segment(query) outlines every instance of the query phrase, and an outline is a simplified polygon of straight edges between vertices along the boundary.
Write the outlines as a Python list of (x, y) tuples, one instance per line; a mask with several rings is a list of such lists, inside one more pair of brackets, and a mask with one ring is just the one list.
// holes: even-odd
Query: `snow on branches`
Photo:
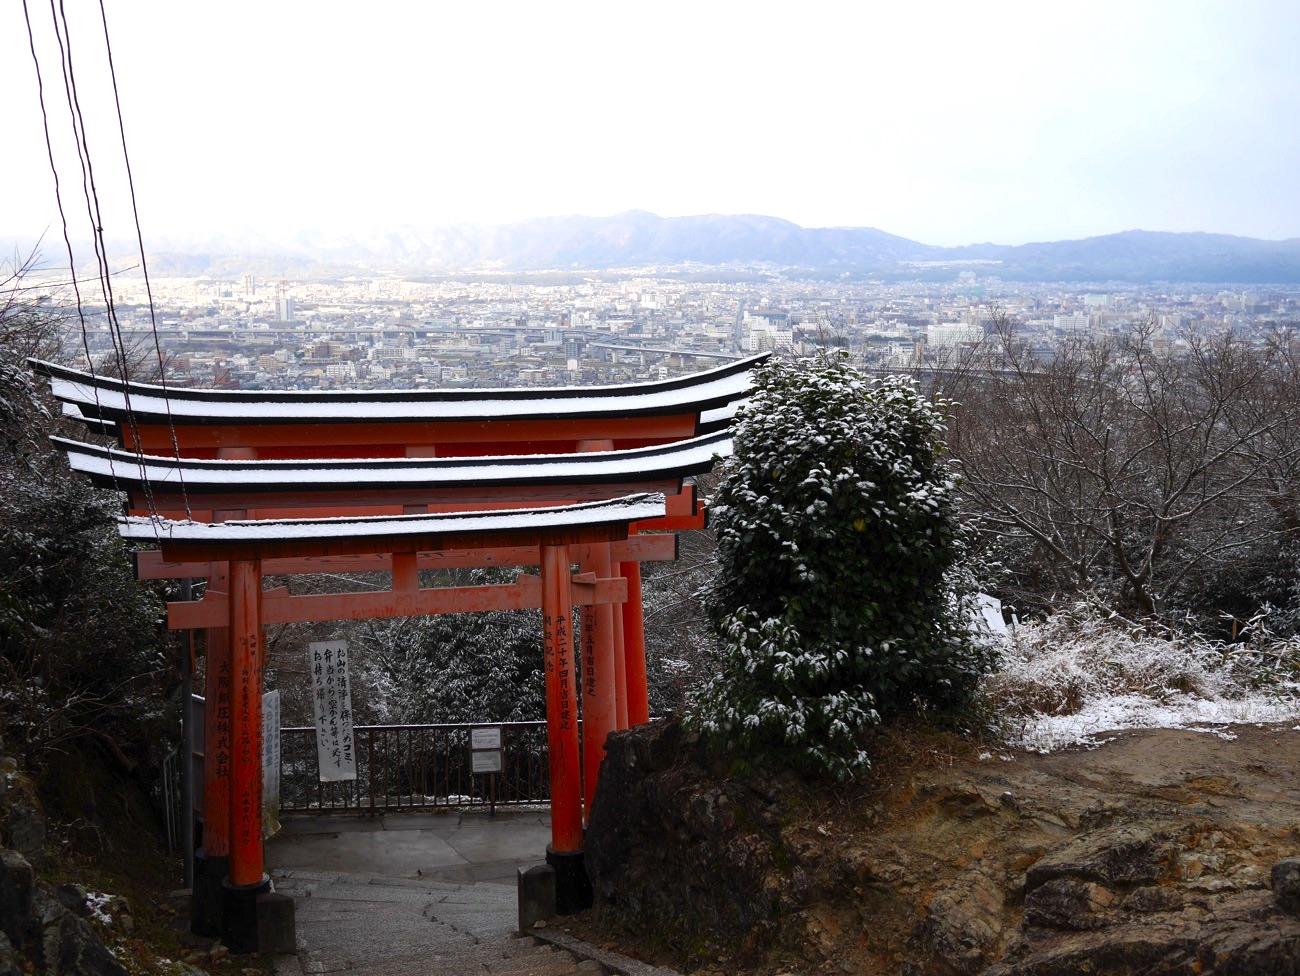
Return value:
[(754, 397), (738, 416), (733, 451), (711, 505), (720, 568), (710, 606), (721, 654), (719, 671), (695, 695), (690, 718), (703, 732), (748, 754), (771, 753), (845, 779), (870, 765), (859, 744), (859, 732), (889, 715), (912, 707), (959, 708), (968, 701), (992, 654), (970, 636), (960, 604), (951, 591), (952, 570), (962, 550), (955, 484), (942, 456), (943, 404), (927, 401), (906, 378), (872, 379), (842, 360), (767, 363), (757, 371)]

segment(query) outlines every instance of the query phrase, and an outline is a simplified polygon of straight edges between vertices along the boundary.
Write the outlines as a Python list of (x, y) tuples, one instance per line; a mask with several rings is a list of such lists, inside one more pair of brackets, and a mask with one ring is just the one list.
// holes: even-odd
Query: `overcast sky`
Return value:
[[(280, 237), (310, 228), (346, 232), (469, 221), (490, 224), (557, 214), (607, 215), (638, 208), (663, 215), (760, 213), (807, 226), (870, 226), (931, 244), (1060, 240), (1134, 229), (1221, 232), (1275, 239), (1300, 236), (1300, 3), (1295, 0), (1033, 0), (1029, 2), (640, 2), (395, 2), (104, 0), (144, 239), (255, 228)], [(0, 88), (7, 104), (0, 160), (0, 243), (59, 225), (22, 3), (0, 4)], [(111, 233), (129, 229), (128, 197), (97, 1), (66, 0), (76, 82), (104, 219)], [(85, 219), (80, 170), (65, 137), (70, 128), (48, 3), (29, 0), (66, 208)]]

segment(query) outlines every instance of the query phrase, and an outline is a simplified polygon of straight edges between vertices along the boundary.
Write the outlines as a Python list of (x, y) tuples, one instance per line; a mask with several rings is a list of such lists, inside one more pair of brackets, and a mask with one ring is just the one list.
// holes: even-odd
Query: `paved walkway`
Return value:
[(280, 833), (266, 844), (266, 861), (272, 876), (302, 868), (325, 873), (382, 875), (389, 878), (422, 879), (456, 883), (493, 882), (515, 886), (517, 867), (543, 863), (550, 836), (550, 812), (506, 809), (495, 812), (398, 813), (377, 817), (337, 816), (301, 817), (286, 820)]
[(356, 976), (456, 976), (496, 974), (549, 976), (575, 972), (644, 974), (665, 972), (575, 943), (572, 952), (517, 935), (517, 869), (544, 862), (545, 847), (550, 838), (549, 812), (506, 811), (496, 813), (395, 814), (379, 818), (333, 817), (287, 820), (281, 833), (266, 845), (266, 862), (277, 891), (295, 896), (298, 955), (277, 959), (277, 976), (320, 976), (344, 972)]

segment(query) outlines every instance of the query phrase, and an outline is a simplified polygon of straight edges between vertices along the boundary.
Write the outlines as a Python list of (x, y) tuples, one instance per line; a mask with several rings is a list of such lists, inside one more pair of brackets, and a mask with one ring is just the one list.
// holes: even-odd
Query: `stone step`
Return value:
[(529, 940), (518, 940), (518, 946), (504, 945), (476, 947), (472, 950), (437, 956), (430, 955), (410, 960), (397, 960), (390, 958), (384, 961), (385, 966), (394, 969), (391, 974), (385, 969), (384, 976), (395, 976), (401, 967), (417, 962), (419, 968), (411, 971), (432, 976), (540, 976), (568, 976), (580, 972), (578, 960), (571, 953), (548, 946), (538, 945)]
[(507, 950), (501, 959), (488, 964), (487, 971), (497, 976), (512, 974), (519, 976), (532, 973), (572, 973), (578, 970), (578, 960), (569, 952), (547, 945), (537, 943), (530, 939), (516, 940), (521, 948)]

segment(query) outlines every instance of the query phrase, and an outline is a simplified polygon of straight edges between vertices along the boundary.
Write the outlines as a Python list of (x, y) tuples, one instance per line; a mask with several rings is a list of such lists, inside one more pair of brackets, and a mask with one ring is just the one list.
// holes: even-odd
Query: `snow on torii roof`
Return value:
[(133, 489), (147, 484), (153, 491), (182, 490), (189, 493), (244, 491), (259, 492), (410, 487), (419, 488), (553, 484), (603, 484), (654, 479), (679, 479), (711, 469), (716, 456), (730, 456), (733, 437), (725, 431), (664, 445), (615, 451), (570, 454), (522, 455), (463, 458), (422, 458), (271, 460), (213, 460), (144, 455), (58, 437), (50, 439), (67, 454), (71, 466), (103, 486)]
[(169, 541), (201, 544), (248, 541), (287, 541), (322, 538), (339, 539), (365, 539), (431, 533), (451, 533), (462, 534), (629, 523), (665, 515), (665, 496), (657, 493), (639, 493), (610, 500), (514, 511), (495, 511), (339, 518), (268, 520), (246, 519), (218, 523), (135, 516), (119, 518), (119, 532), (123, 538), (141, 541)]
[(736, 402), (747, 397), (752, 387), (751, 370), (770, 354), (763, 354), (697, 373), (657, 382), (604, 386), (549, 388), (543, 391), (527, 388), (432, 390), (309, 391), (215, 390), (158, 386), (103, 377), (40, 360), (28, 360), (34, 371), (50, 378), (54, 397), (76, 407), (83, 418), (118, 421), (133, 417), (137, 422), (167, 424), (272, 424), (534, 419), (545, 417), (568, 419), (698, 413), (702, 426), (730, 419)]
[(378, 543), (388, 552), (403, 547), (418, 550), (441, 550), (473, 545), (482, 537), (511, 538), (518, 544), (561, 544), (599, 535), (626, 537), (629, 523), (665, 516), (665, 499), (662, 494), (641, 493), (604, 501), (522, 510), (340, 518), (268, 520), (233, 520), (214, 524), (152, 517), (120, 517), (118, 530), (124, 539), (161, 544), (166, 555), (170, 549), (177, 557), (198, 553), (220, 554), (227, 558), (259, 558), (267, 554), (293, 552), (304, 556), (317, 553), (374, 552)]

